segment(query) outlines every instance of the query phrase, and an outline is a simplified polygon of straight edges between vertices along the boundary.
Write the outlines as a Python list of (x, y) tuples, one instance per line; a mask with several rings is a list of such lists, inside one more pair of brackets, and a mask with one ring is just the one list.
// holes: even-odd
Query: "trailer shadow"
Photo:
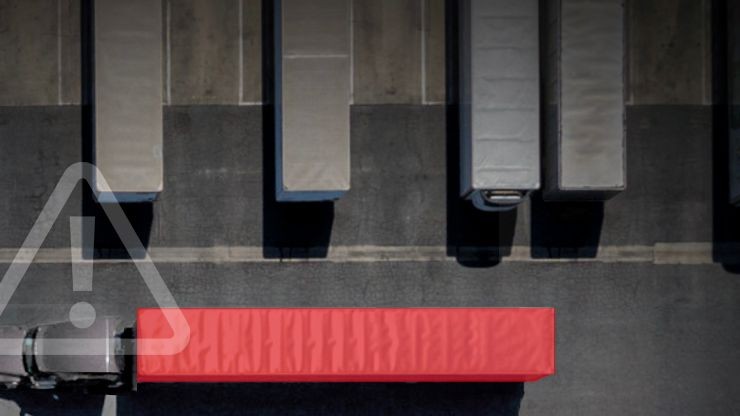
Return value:
[(263, 205), (263, 257), (268, 258), (325, 258), (328, 254), (328, 248), (330, 243), (334, 216), (334, 202), (293, 203), (279, 203), (272, 198), (270, 193), (265, 193)]
[(94, 217), (94, 228), (91, 230), (87, 229), (93, 225), (83, 222), (83, 257), (87, 259), (132, 259), (141, 259), (145, 257), (149, 243), (153, 219), (153, 203), (134, 203), (120, 204), (121, 209), (141, 242), (144, 250), (130, 252), (122, 241), (103, 208), (96, 200), (92, 190), (84, 186), (82, 193), (82, 217)]
[(502, 212), (485, 212), (477, 209), (470, 202), (460, 198), (458, 194), (449, 190), (454, 185), (449, 184), (448, 191), (447, 212), (447, 256), (454, 256), (459, 264), (469, 267), (490, 267), (498, 265), (503, 257), (511, 254), (517, 217), (517, 210)]
[(119, 397), (117, 405), (118, 415), (189, 415), (220, 414), (330, 415), (351, 414), (385, 414), (414, 415), (457, 414), (505, 416), (518, 415), (525, 388), (522, 383), (417, 383), (274, 383), (266, 384), (245, 383), (241, 384), (150, 384), (140, 385), (136, 394)]
[(18, 415), (51, 416), (61, 415), (94, 416), (100, 416), (104, 405), (105, 395), (99, 395), (87, 394), (79, 392), (40, 391), (18, 390), (0, 392), (0, 399), (12, 402), (0, 407), (0, 414), (6, 415), (8, 410), (12, 411), (13, 403), (18, 407)]
[(729, 200), (730, 196), (730, 156), (734, 154), (731, 147), (730, 138), (731, 121), (729, 116), (731, 98), (728, 94), (729, 89), (728, 56), (730, 36), (726, 13), (728, 5), (727, 0), (713, 0), (712, 5), (712, 40), (713, 104), (712, 113), (712, 165), (713, 249), (713, 260), (723, 266), (726, 271), (736, 274), (740, 274), (740, 238), (740, 208), (732, 205)]
[(597, 256), (604, 215), (604, 202), (547, 202), (542, 199), (541, 193), (536, 193), (531, 198), (531, 250), (533, 258), (593, 258)]

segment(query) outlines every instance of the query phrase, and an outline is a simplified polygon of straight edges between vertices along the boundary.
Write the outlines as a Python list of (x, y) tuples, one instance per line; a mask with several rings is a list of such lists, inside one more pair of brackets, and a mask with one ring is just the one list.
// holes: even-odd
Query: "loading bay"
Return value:
[[(732, 218), (739, 218), (718, 192), (724, 186), (712, 163), (712, 110), (705, 106), (628, 106), (628, 190), (602, 205), (559, 206), (534, 199), (513, 213), (495, 214), (479, 212), (454, 196), (443, 105), (429, 106), (355, 106), (352, 110), (352, 191), (336, 203), (277, 207), (264, 199), (262, 112), (259, 106), (194, 106), (165, 108), (165, 193), (148, 209), (124, 207), (179, 305), (192, 307), (237, 306), (551, 306), (557, 309), (557, 376), (533, 384), (453, 385), (401, 384), (319, 385), (141, 385), (135, 394), (105, 398), (74, 393), (14, 392), (1, 393), (9, 415), (20, 410), (33, 414), (97, 414), (112, 407), (120, 414), (211, 414), (224, 413), (295, 414), (373, 412), (433, 414), (460, 411), (491, 414), (587, 414), (606, 407), (613, 414), (732, 414), (739, 410), (740, 385), (733, 380), (740, 365), (740, 287), (733, 248)], [(71, 305), (82, 299), (94, 305), (99, 315), (117, 315), (133, 321), (136, 308), (157, 305), (85, 187), (79, 184), (1, 317), (3, 322), (24, 323), (52, 322), (66, 319)], [(8, 266), (65, 168), (81, 158), (79, 107), (3, 108), (0, 113), (0, 135), (18, 135), (0, 154), (0, 188), (5, 196), (3, 211), (17, 214), (0, 218), (1, 261)], [(93, 292), (73, 292), (69, 216), (96, 215)]]

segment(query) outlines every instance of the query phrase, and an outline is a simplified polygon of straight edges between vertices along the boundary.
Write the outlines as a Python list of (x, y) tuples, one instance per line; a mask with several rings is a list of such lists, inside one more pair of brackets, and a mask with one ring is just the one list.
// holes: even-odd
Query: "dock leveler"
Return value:
[(463, 197), (472, 200), (476, 207), (485, 210), (499, 210), (512, 209), (523, 200), (530, 191), (540, 189), (539, 68), (538, 0), (462, 0), (458, 3), (460, 23), (460, 120), (461, 192)]
[(318, 201), (339, 199), (350, 187), (350, 19), (350, 2), (343, 0), (274, 0), (275, 136), (276, 200), (281, 201)]
[(83, 3), (83, 7), (88, 7), (90, 32), (88, 36), (91, 50), (89, 54), (92, 114), (93, 122), (94, 162), (106, 181), (94, 176), (94, 191), (99, 202), (136, 202), (153, 201), (163, 189), (163, 180), (162, 41), (162, 0), (89, 0)]
[(545, 135), (545, 181), (544, 198), (550, 200), (606, 200), (626, 188), (624, 84), (624, 50), (625, 25), (623, 0), (549, 0), (544, 2), (546, 44), (544, 49)]

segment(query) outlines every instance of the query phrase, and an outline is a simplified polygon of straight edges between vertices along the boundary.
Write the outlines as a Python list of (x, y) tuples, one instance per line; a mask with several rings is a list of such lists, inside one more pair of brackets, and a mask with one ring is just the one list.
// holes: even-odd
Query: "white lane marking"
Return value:
[(354, 0), (349, 0), (349, 52), (350, 60), (349, 64), (350, 70), (350, 78), (349, 82), (350, 94), (350, 105), (353, 105), (355, 101), (354, 98), (354, 73), (355, 67), (354, 44)]
[(171, 106), (172, 102), (172, 96), (171, 92), (172, 88), (171, 81), (171, 5), (170, 0), (165, 0), (166, 4), (165, 5), (165, 22), (166, 26), (165, 30), (166, 36), (166, 55), (165, 59), (166, 69), (166, 104)]
[[(238, 106), (261, 106), (265, 104), (261, 101), (243, 101), (238, 103)], [(445, 102), (439, 101), (429, 101), (421, 105), (427, 107), (445, 105)], [(224, 103), (221, 105), (228, 105), (230, 104)], [(353, 105), (355, 104), (351, 104), (349, 105)]]
[(286, 52), (282, 57), (284, 59), (302, 59), (325, 58), (349, 58), (349, 54), (341, 54), (319, 53), (295, 53), (291, 54)]
[(117, 397), (114, 395), (105, 395), (102, 409), (101, 410), (101, 416), (113, 416), (117, 415)]
[(243, 18), (243, 0), (238, 0), (238, 73), (238, 94), (237, 101), (240, 105), (243, 101), (243, 97), (244, 81), (243, 76), (244, 42), (243, 35), (244, 37)]
[(421, 44), (421, 58), (421, 74), (420, 78), (421, 90), (421, 104), (427, 104), (427, 96), (426, 91), (427, 77), (426, 56), (427, 52), (426, 37), (426, 8), (425, 6), (426, 0), (420, 0), (420, 8), (421, 20), (420, 24), (421, 28), (421, 34), (420, 38)]
[[(151, 247), (148, 252), (154, 263), (268, 263), (287, 262), (291, 263), (314, 262), (344, 263), (407, 262), (443, 262), (456, 260), (455, 250), (465, 258), (478, 259), (496, 259), (499, 247), (463, 247), (449, 249), (445, 246), (359, 246), (332, 246), (322, 255), (323, 248), (264, 248), (260, 246), (169, 247)], [(601, 246), (594, 257), (574, 250), (562, 250), (560, 258), (533, 258), (531, 246), (516, 246), (500, 249), (503, 254), (500, 260), (505, 263), (637, 263), (706, 265), (714, 263), (712, 243), (660, 243), (651, 245)], [(19, 261), (47, 264), (70, 264), (69, 248), (42, 248), (33, 260), (32, 253), (14, 248), (0, 248), (0, 264), (12, 262), (17, 253)], [(131, 261), (124, 259), (95, 259), (94, 263), (126, 263)], [(724, 255), (728, 261), (740, 261), (740, 256), (727, 251)], [(91, 262), (94, 260), (77, 258), (73, 262)], [(265, 251), (277, 255), (265, 257)], [(535, 248), (536, 253), (546, 251)]]
[(57, 70), (58, 92), (58, 105), (63, 105), (63, 84), (62, 86), (63, 78), (63, 72), (62, 63), (63, 59), (62, 50), (63, 37), (62, 34), (62, 0), (58, 0), (57, 3)]
[[(655, 264), (711, 264), (714, 260), (714, 248), (712, 243), (673, 243), (669, 244), (663, 243), (657, 243), (655, 246)], [(737, 261), (733, 257), (732, 253), (724, 252), (726, 253), (720, 253), (721, 257)]]

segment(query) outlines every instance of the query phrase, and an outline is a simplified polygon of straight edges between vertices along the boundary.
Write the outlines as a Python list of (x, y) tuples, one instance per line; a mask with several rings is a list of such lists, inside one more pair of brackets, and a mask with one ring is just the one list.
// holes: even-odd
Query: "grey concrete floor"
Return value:
[[(454, 143), (446, 139), (446, 113), (442, 106), (355, 106), (352, 112), (352, 191), (337, 204), (283, 207), (269, 201), (270, 183), (265, 183), (262, 116), (260, 107), (199, 106), (165, 108), (165, 193), (150, 209), (127, 211), (150, 248), (244, 246), (263, 248), (263, 257), (317, 257), (303, 262), (177, 263), (159, 264), (159, 270), (181, 306), (547, 306), (557, 308), (557, 376), (528, 385), (142, 385), (137, 393), (117, 398), (117, 414), (344, 414), (348, 413), (445, 414), (620, 415), (740, 414), (740, 280), (733, 266), (575, 261), (593, 259), (600, 247), (684, 243), (737, 242), (737, 212), (725, 206), (722, 180), (717, 179), (711, 106), (648, 106), (628, 108), (628, 190), (602, 206), (551, 205), (535, 199), (513, 215), (478, 214), (455, 196)], [(18, 248), (65, 167), (81, 159), (85, 149), (80, 138), (80, 110), (76, 107), (0, 108), (0, 137), (9, 137), (0, 155), (0, 190), (5, 197), (0, 206), (0, 248)], [(154, 306), (154, 301), (131, 263), (95, 263), (93, 293), (73, 292), (71, 266), (65, 262), (32, 265), (0, 320), (4, 323), (38, 323), (65, 319), (72, 303), (83, 300), (93, 303), (99, 315), (120, 315), (132, 320), (137, 307)], [(4, 392), (0, 413), (63, 414), (101, 414), (103, 398), (72, 393)], [(342, 246), (447, 247), (450, 258), (432, 262), (319, 262), (329, 248)], [(87, 212), (98, 216), (95, 243), (99, 257), (117, 257), (119, 247), (84, 191), (77, 190), (44, 246), (63, 249), (69, 246), (68, 216)], [(459, 245), (485, 252), (488, 245), (532, 246), (533, 260), (515, 263), (477, 262), (460, 255)], [(565, 256), (565, 263), (540, 261)]]

